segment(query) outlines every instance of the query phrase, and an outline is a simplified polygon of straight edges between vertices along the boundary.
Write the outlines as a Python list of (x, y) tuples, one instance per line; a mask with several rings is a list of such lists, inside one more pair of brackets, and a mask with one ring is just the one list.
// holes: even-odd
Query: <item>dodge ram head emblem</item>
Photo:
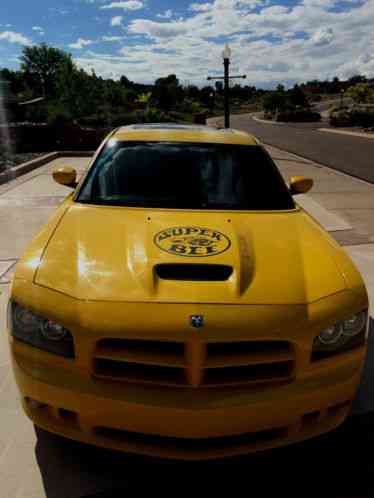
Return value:
[(204, 319), (202, 315), (194, 315), (190, 316), (190, 323), (193, 328), (202, 328), (204, 325)]

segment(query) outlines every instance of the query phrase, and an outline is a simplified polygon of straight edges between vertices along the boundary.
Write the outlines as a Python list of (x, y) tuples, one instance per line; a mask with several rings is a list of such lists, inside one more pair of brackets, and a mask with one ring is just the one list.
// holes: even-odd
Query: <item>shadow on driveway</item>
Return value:
[(371, 358), (368, 354), (362, 385), (354, 406), (355, 415), (351, 417), (338, 429), (321, 437), (299, 444), (253, 455), (217, 461), (198, 463), (177, 462), (129, 455), (69, 441), (36, 429), (37, 436), (36, 455), (44, 484), (47, 498), (121, 498), (125, 496), (153, 494), (174, 495), (186, 492), (235, 496), (240, 494), (270, 496), (294, 496), (303, 497), (307, 496), (337, 498), (361, 498), (374, 496), (374, 388), (368, 381), (374, 374), (374, 322), (371, 318)]

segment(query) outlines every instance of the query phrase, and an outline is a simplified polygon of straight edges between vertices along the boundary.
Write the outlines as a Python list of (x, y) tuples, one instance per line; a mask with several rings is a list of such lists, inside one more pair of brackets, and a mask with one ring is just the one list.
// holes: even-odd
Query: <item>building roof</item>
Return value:
[(219, 129), (207, 126), (176, 124), (170, 123), (160, 124), (157, 123), (153, 124), (137, 124), (118, 128), (111, 138), (127, 141), (161, 141), (184, 142), (211, 143), (235, 144), (248, 145), (258, 145), (259, 141), (254, 136), (242, 131), (231, 129)]

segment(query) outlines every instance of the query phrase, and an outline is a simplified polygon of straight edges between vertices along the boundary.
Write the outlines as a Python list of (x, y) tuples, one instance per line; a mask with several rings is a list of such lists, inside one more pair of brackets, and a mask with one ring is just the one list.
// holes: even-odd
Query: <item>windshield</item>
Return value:
[(294, 209), (295, 205), (281, 176), (275, 165), (261, 146), (159, 142), (155, 143), (143, 142), (119, 142), (112, 146), (107, 145), (100, 154), (87, 177), (77, 198), (78, 202), (109, 205), (182, 209), (274, 210)]

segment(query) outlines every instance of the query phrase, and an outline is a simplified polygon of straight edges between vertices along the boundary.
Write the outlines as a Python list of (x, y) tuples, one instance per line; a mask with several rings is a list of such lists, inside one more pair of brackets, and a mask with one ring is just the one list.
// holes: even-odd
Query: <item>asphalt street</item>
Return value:
[(325, 127), (325, 124), (317, 124), (300, 125), (295, 123), (291, 124), (271, 124), (256, 122), (249, 114), (245, 115), (232, 116), (232, 128), (242, 129), (255, 135), (264, 143), (299, 155), (321, 164), (343, 172), (358, 178), (374, 183), (374, 139), (329, 133), (318, 131), (317, 127)]

